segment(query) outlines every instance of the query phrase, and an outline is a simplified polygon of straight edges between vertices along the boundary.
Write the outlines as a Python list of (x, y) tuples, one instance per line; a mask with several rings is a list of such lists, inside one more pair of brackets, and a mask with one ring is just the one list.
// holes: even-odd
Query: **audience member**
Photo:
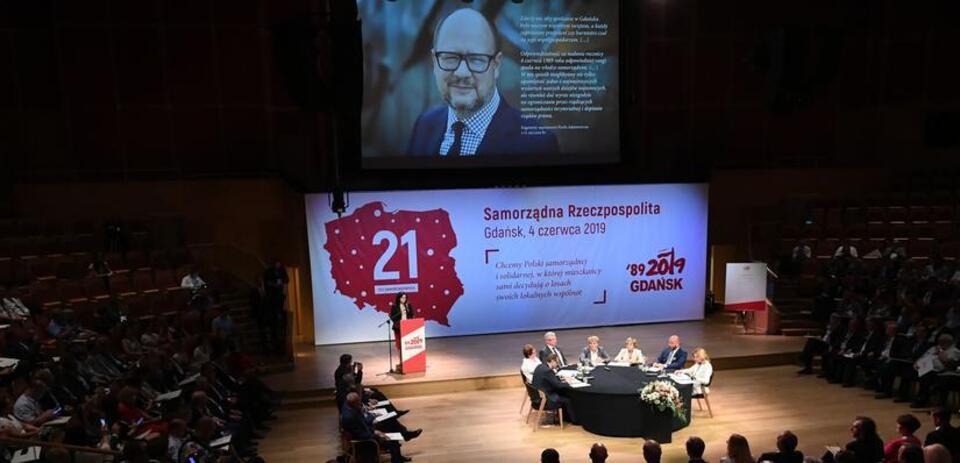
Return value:
[(608, 452), (605, 446), (601, 443), (594, 443), (591, 448), (589, 456), (591, 463), (605, 463), (608, 457)]
[(602, 346), (601, 347), (599, 337), (595, 336), (589, 336), (587, 339), (587, 346), (584, 347), (579, 358), (579, 363), (590, 366), (596, 366), (602, 363), (610, 361), (610, 357)]
[(543, 450), (541, 454), (541, 460), (540, 458), (541, 463), (559, 463), (560, 461), (559, 452), (552, 448), (548, 448)]
[(546, 358), (552, 354), (557, 356), (557, 367), (563, 367), (567, 365), (566, 358), (557, 344), (557, 335), (553, 332), (546, 332), (544, 336), (545, 347), (540, 351), (539, 356), (541, 362), (546, 364)]
[(614, 361), (617, 362), (623, 362), (631, 364), (642, 364), (645, 360), (641, 350), (637, 348), (637, 343), (636, 339), (632, 337), (628, 337), (624, 343), (624, 347), (619, 352)]
[(921, 423), (916, 417), (911, 414), (904, 414), (897, 417), (897, 436), (887, 442), (884, 447), (884, 461), (888, 463), (896, 462), (900, 455), (901, 448), (905, 446), (915, 446), (919, 449), (921, 443), (914, 433), (921, 427)]
[(798, 439), (796, 435), (790, 431), (786, 430), (778, 435), (776, 443), (777, 448), (777, 452), (771, 452), (762, 454), (759, 459), (760, 462), (768, 461), (772, 463), (801, 463), (805, 460), (803, 453), (797, 450), (798, 443)]
[[(914, 365), (916, 372), (915, 377), (919, 383), (919, 388), (916, 400), (910, 405), (914, 408), (922, 408), (927, 406), (931, 390), (937, 381), (940, 372), (954, 369), (960, 361), (960, 350), (955, 346), (954, 338), (951, 334), (943, 333), (938, 336), (936, 345), (928, 349), (921, 358), (916, 361)], [(908, 380), (913, 378), (903, 377)]]
[(756, 462), (750, 450), (749, 444), (746, 438), (739, 434), (733, 434), (728, 438), (727, 445), (727, 456), (721, 459), (721, 463), (756, 463)]
[(400, 443), (388, 439), (386, 435), (380, 431), (375, 430), (372, 425), (372, 420), (363, 414), (361, 398), (356, 392), (352, 392), (346, 395), (344, 406), (341, 408), (340, 425), (344, 432), (348, 434), (350, 439), (357, 440), (377, 440), (381, 448), (385, 449), (390, 453), (392, 463), (399, 463), (412, 460), (401, 454)]
[(684, 367), (687, 357), (687, 353), (682, 349), (679, 335), (673, 335), (668, 338), (667, 347), (663, 349), (654, 366), (668, 370), (677, 370)]
[(703, 459), (703, 455), (705, 451), (705, 442), (700, 438), (692, 435), (685, 443), (686, 452), (690, 463), (706, 463)]
[(33, 380), (17, 399), (14, 405), (14, 417), (21, 422), (34, 426), (38, 426), (57, 417), (60, 412), (56, 409), (44, 409), (39, 401), (48, 394), (48, 388), (46, 384), (39, 380)]
[(643, 448), (643, 455), (645, 463), (660, 463), (662, 455), (662, 449), (660, 445), (657, 441), (650, 439), (645, 441)]
[(852, 452), (857, 463), (876, 463), (884, 458), (884, 444), (877, 433), (876, 424), (870, 417), (859, 416), (854, 421), (851, 427), (851, 433), (853, 440), (845, 445), (845, 449)]
[(956, 460), (960, 460), (960, 429), (951, 425), (952, 411), (945, 407), (941, 406), (933, 409), (931, 415), (933, 421), (934, 429), (925, 436), (924, 446), (931, 446), (937, 444), (942, 445)]
[(800, 357), (804, 367), (797, 374), (813, 374), (812, 363), (815, 356), (819, 355), (823, 357), (829, 352), (839, 348), (840, 343), (844, 340), (845, 334), (842, 318), (839, 314), (835, 313), (830, 315), (830, 320), (825, 332), (821, 337), (808, 337)]
[(946, 447), (940, 444), (933, 444), (923, 447), (923, 459), (924, 463), (950, 463), (955, 461), (951, 456), (951, 454)]
[(908, 444), (899, 448), (897, 457), (890, 461), (901, 463), (924, 463), (924, 452), (920, 446), (913, 444)]

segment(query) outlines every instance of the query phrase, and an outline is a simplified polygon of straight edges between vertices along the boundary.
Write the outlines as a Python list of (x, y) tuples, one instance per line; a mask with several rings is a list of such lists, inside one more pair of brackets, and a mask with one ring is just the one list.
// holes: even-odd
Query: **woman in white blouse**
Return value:
[(522, 362), (521, 369), (527, 383), (532, 382), (533, 373), (537, 366), (541, 364), (536, 350), (534, 346), (530, 344), (526, 344), (523, 349), (523, 354), (524, 358)]
[(632, 337), (628, 337), (625, 342), (625, 347), (620, 350), (614, 361), (617, 362), (624, 362), (632, 364), (637, 364), (644, 363), (645, 360), (641, 350), (636, 348), (636, 339)]
[(696, 348), (692, 353), (694, 364), (689, 368), (678, 370), (676, 374), (684, 375), (693, 380), (693, 395), (701, 395), (705, 393), (709, 393), (709, 388), (705, 385), (710, 383), (713, 373), (713, 369), (708, 354), (704, 348)]

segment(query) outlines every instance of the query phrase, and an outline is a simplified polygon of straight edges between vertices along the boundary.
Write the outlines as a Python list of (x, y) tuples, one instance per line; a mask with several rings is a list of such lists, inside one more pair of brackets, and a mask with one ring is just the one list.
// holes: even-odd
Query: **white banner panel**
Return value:
[(427, 335), (431, 337), (650, 322), (702, 319), (705, 289), (707, 209), (707, 186), (702, 184), (637, 185), (377, 192), (350, 193), (351, 209), (340, 218), (330, 211), (327, 194), (306, 195), (317, 345), (387, 339), (385, 328), (376, 328), (390, 311), (397, 292), (406, 292), (417, 316), (427, 319)]
[(765, 263), (752, 262), (752, 263), (726, 263), (725, 310), (736, 311), (762, 311), (766, 309), (766, 297), (767, 267)]

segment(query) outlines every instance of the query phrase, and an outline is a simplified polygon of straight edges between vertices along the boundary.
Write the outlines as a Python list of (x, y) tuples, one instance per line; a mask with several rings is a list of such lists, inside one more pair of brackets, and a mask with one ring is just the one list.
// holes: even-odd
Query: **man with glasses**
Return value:
[(407, 155), (452, 157), (482, 155), (549, 154), (559, 152), (556, 137), (533, 122), (522, 123), (520, 112), (510, 106), (500, 96), (497, 87), (503, 57), (498, 45), (497, 33), (494, 26), (480, 13), (470, 8), (464, 8), (455, 11), (441, 21), (435, 29), (432, 53), (435, 80), (441, 96), (447, 104), (430, 110), (420, 115), (415, 124)]

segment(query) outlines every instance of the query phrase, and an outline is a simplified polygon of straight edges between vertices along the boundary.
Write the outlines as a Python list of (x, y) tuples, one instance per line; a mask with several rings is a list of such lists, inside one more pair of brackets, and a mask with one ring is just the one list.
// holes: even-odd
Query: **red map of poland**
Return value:
[(327, 240), (324, 247), (330, 255), (333, 278), (338, 292), (352, 299), (360, 311), (368, 306), (389, 315), (398, 288), (403, 288), (419, 317), (449, 326), (448, 315), (454, 304), (464, 292), (463, 286), (455, 271), (455, 261), (449, 254), (458, 243), (447, 213), (443, 208), (425, 211), (386, 211), (383, 202), (371, 202), (359, 208), (353, 213), (325, 223)]

